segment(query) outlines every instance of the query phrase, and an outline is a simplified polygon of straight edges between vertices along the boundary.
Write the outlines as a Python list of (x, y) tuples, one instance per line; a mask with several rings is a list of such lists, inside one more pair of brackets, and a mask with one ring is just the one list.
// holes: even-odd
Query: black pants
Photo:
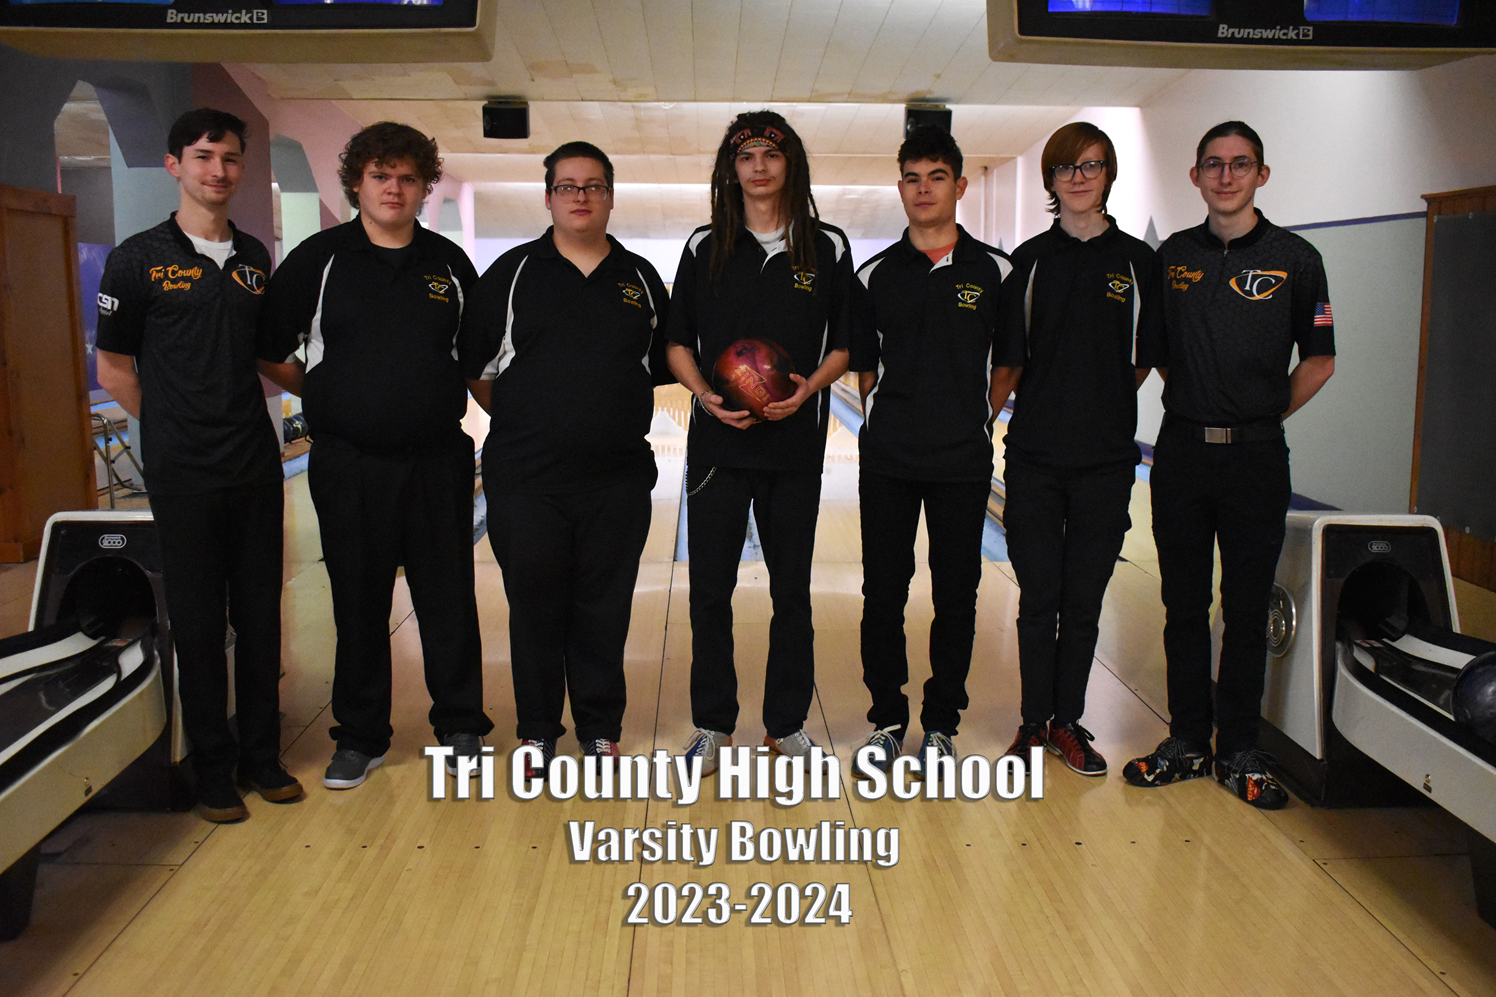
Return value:
[[(280, 753), (278, 689), (281, 645), (282, 535), (284, 508), (283, 482), (272, 481), (189, 495), (152, 495), (150, 501), (160, 544), (184, 727), (192, 746), (191, 759), (198, 776), (228, 774), (237, 763), (250, 769), (275, 761)], [(228, 624), (235, 630), (235, 690), (238, 745), (227, 721), (226, 603)]]
[(626, 701), (624, 654), (640, 557), (648, 534), (651, 515), (650, 481), (641, 479), (582, 494), (489, 495), (489, 539), (503, 574), (509, 610), (510, 652), (520, 739), (559, 738), (567, 729), (560, 723), (568, 689), (578, 741), (620, 740)]
[(379, 757), (390, 745), (391, 667), (389, 620), (396, 569), (403, 564), (419, 626), (427, 688), (433, 702), (429, 717), (438, 740), (451, 732), (485, 734), (493, 728), (482, 707), (482, 660), (474, 584), (472, 527), (473, 453), (471, 440), (460, 432), (453, 439), (434, 443), (418, 452), (373, 453), (326, 434), (317, 436), (309, 461), (309, 486), (317, 511), (324, 558), (330, 581), (337, 635), (332, 710), (337, 724), (330, 733), (340, 747)]
[(970, 665), (975, 629), (977, 592), (981, 574), (981, 543), (990, 482), (930, 482), (892, 478), (861, 468), (859, 484), (863, 570), (863, 614), (861, 624), (861, 650), (864, 682), (873, 699), (866, 718), (877, 728), (897, 726), (902, 741), (909, 721), (909, 702), (902, 688), (909, 681), (904, 616), (915, 565), (914, 546), (922, 504), (927, 528), (934, 615), (929, 634), (930, 677), (923, 687), (922, 729), (956, 736), (961, 712), (969, 705), (965, 684)]
[(814, 657), (810, 583), (821, 482), (821, 471), (772, 471), (721, 467), (688, 470), (688, 481), (694, 492), (688, 499), (689, 576), (692, 643), (691, 696), (694, 725), (730, 734), (735, 730), (738, 715), (737, 682), (734, 660), (732, 595), (735, 588), (751, 503), (769, 576), (773, 615), (771, 620), (762, 719), (768, 734), (778, 739), (804, 727), (814, 690)]
[(1132, 466), (1060, 472), (1046, 470), (1009, 459), (1005, 471), (1006, 495), (1004, 521), (1010, 560), (1021, 589), (1017, 625), (1022, 696), (1022, 719), (1025, 724), (1054, 720), (1058, 725), (1077, 721), (1084, 715), (1086, 692), (1098, 635), (1098, 623), (1104, 595), (1130, 523), (1128, 508), (1136, 473)]
[(1208, 744), (1212, 727), (1210, 606), (1212, 601), (1213, 547), (1219, 543), (1222, 570), (1221, 593), (1224, 626), (1214, 714), (1218, 728), (1217, 751), (1224, 754), (1255, 747), (1266, 666), (1266, 618), (1268, 601), (1285, 532), (1285, 518), (1291, 491), (1287, 445), (1281, 440), (1232, 444), (1211, 444), (1176, 435), (1166, 428), (1158, 437), (1151, 480), (1154, 536), (1157, 544), (1166, 620), (1164, 631), (1171, 735), (1203, 746)]

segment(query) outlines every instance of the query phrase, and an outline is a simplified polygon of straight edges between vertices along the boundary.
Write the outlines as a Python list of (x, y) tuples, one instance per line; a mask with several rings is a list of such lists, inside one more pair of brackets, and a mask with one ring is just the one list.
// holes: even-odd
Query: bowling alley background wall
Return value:
[[(1097, 122), (1115, 140), (1121, 171), (1108, 206), (1124, 230), (1154, 240), (1203, 221), (1205, 207), (1187, 175), (1199, 135), (1222, 119), (1245, 119), (1261, 133), (1273, 174), (1256, 203), (1276, 224), (1301, 230), (1325, 257), (1336, 323), (1338, 356), (1336, 374), (1313, 405), (1287, 424), (1296, 493), (1351, 511), (1406, 511), (1409, 493), (1423, 277), (1425, 193), (1496, 184), (1496, 57), (1480, 57), (1416, 72), (1330, 72), (1192, 71), (1139, 108), (1083, 108), (1074, 117)], [(991, 201), (982, 211), (988, 241), (1010, 247), (1049, 226), (1039, 179), (1040, 142), (1025, 154), (991, 172), (982, 189)], [(1141, 390), (1139, 438), (1151, 442), (1163, 414), (1156, 375)]]
[[(1248, 120), (1265, 138), (1273, 176), (1257, 201), (1273, 222), (1302, 230), (1326, 257), (1341, 353), (1336, 375), (1314, 406), (1288, 424), (1298, 493), (1351, 511), (1405, 510), (1409, 488), (1423, 261), (1422, 194), (1496, 183), (1496, 55), (1410, 72), (1190, 71), (1136, 106), (1064, 108), (1107, 129), (1118, 147), (1121, 172), (1109, 207), (1125, 230), (1155, 241), (1204, 218), (1203, 204), (1186, 176), (1195, 144), (1203, 130), (1227, 117)], [(129, 145), (180, 110), (175, 104), (208, 98), (252, 109), (264, 123), (257, 145), (268, 154), (266, 135), (276, 136), (277, 174), (304, 176), (281, 204), (284, 233), (333, 224), (349, 215), (335, 180), (336, 152), (360, 123), (336, 101), (275, 99), (249, 68), (131, 63), (90, 64), (45, 60), (0, 46), (0, 77), (10, 98), (0, 106), (0, 182), (56, 190), (57, 171), (53, 129), (57, 109), (84, 65), (91, 82), (118, 107), (135, 107), (134, 124), (124, 126), (106, 105), (126, 167), (114, 184), (115, 241), (165, 213), (160, 196), (140, 194), (161, 177), (159, 150), (152, 165), (137, 166)], [(1038, 175), (1042, 135), (1023, 155), (989, 169), (968, 169), (971, 184), (960, 218), (973, 234), (1009, 249), (1049, 225)], [(433, 193), (426, 220), (466, 247), (481, 269), (516, 239), (480, 239), (471, 185), (450, 179)], [(705, 175), (699, 184), (619, 184), (619, 199), (669, 198), (700, 202), (702, 222), (707, 218)], [(659, 238), (626, 240), (671, 278), (687, 230)], [(1156, 377), (1142, 388), (1139, 437), (1151, 441), (1161, 416)], [(260, 195), (247, 182), (236, 204), (236, 218), (257, 231)], [(899, 234), (892, 226), (888, 232), (861, 232), (852, 249), (859, 261)], [(889, 143), (889, 188), (866, 196), (895, 198), (894, 140)], [(300, 154), (302, 169), (288, 170), (285, 156)], [(954, 127), (962, 139), (962, 107), (955, 107)], [(800, 105), (779, 105), (793, 123)], [(1084, 67), (1055, 67), (1055, 73), (1088, 73)], [(539, 175), (527, 185), (541, 198)]]

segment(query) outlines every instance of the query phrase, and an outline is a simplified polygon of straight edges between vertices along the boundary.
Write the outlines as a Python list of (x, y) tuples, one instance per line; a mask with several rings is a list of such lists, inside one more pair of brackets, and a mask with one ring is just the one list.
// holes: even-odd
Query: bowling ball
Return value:
[(1453, 692), (1453, 711), (1456, 721), (1468, 727), (1485, 740), (1496, 743), (1496, 650), (1475, 657), (1465, 665), (1456, 679)]
[(778, 344), (765, 339), (745, 338), (732, 343), (719, 357), (713, 369), (713, 389), (724, 398), (724, 408), (730, 411), (749, 410), (758, 421), (763, 419), (765, 405), (793, 397), (797, 386), (790, 376), (795, 370), (787, 352)]

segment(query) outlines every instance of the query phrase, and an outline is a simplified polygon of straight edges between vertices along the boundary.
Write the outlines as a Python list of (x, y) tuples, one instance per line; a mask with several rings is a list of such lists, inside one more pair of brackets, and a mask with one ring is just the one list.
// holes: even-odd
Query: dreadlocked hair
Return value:
[(814, 270), (816, 264), (815, 239), (819, 231), (819, 216), (811, 188), (807, 156), (802, 141), (781, 115), (771, 110), (740, 113), (727, 128), (717, 153), (711, 179), (712, 220), (711, 225), (713, 244), (711, 272), (713, 282), (720, 279), (737, 244), (738, 230), (744, 226), (743, 192), (737, 176), (735, 162), (738, 145), (732, 139), (746, 128), (760, 131), (766, 128), (777, 130), (782, 136), (774, 142), (786, 159), (786, 179), (780, 194), (779, 217), (785, 224), (790, 259), (795, 268)]

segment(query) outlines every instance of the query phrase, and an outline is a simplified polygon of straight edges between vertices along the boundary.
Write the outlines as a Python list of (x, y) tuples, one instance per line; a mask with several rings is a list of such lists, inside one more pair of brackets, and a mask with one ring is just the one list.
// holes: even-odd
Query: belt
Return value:
[(1166, 414), (1164, 418), (1163, 429), (1195, 440), (1213, 444), (1230, 444), (1279, 440), (1283, 438), (1282, 422), (1274, 418), (1259, 420), (1236, 426), (1209, 426), (1184, 420), (1178, 417)]

